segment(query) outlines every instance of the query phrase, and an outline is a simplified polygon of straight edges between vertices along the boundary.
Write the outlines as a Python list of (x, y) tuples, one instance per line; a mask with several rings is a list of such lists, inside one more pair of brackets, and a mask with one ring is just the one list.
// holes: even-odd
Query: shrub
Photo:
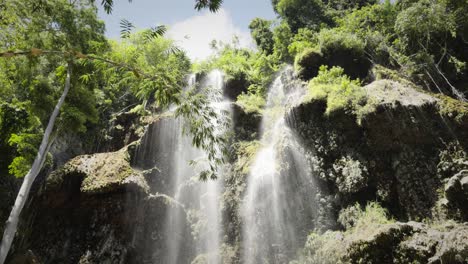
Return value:
[(307, 239), (304, 249), (298, 260), (290, 262), (290, 264), (339, 264), (344, 263), (342, 260), (344, 256), (345, 251), (343, 250), (344, 246), (343, 241), (343, 236), (342, 232), (332, 231), (328, 231), (321, 235), (314, 233), (310, 234)]
[(352, 78), (365, 78), (368, 74), (371, 65), (370, 61), (366, 58), (364, 48), (365, 50), (365, 43), (353, 33), (343, 32), (336, 29), (325, 29), (319, 32), (318, 39), (320, 50), (328, 66), (339, 66), (344, 69), (344, 72)]
[(317, 46), (317, 34), (313, 31), (307, 28), (301, 28), (295, 36), (293, 37), (291, 42), (288, 47), (288, 50), (291, 55), (295, 56), (300, 53), (309, 48), (313, 48)]
[(312, 233), (309, 235), (304, 248), (297, 259), (289, 264), (321, 264), (348, 263), (346, 248), (351, 242), (367, 238), (377, 231), (382, 225), (393, 223), (394, 221), (388, 218), (387, 211), (375, 202), (369, 202), (363, 211), (358, 204), (345, 208), (340, 212), (339, 221), (348, 229), (345, 231), (328, 231), (322, 234)]
[(327, 104), (326, 115), (338, 110), (350, 111), (360, 117), (366, 109), (365, 107), (367, 98), (365, 92), (360, 86), (360, 80), (351, 80), (348, 76), (344, 75), (343, 69), (339, 67), (332, 67), (329, 71), (327, 66), (321, 66), (319, 70), (319, 74), (309, 82), (309, 88), (308, 93), (305, 97), (305, 101), (316, 100), (326, 100)]
[(251, 93), (247, 94), (243, 93), (244, 94), (240, 94), (237, 98), (237, 104), (243, 108), (246, 113), (260, 113), (265, 105), (266, 103), (265, 99), (261, 96), (257, 94), (253, 94)]

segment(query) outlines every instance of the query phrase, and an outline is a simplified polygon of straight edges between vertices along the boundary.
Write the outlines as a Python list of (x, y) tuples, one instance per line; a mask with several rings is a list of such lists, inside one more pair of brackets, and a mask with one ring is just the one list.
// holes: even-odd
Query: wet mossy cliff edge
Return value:
[[(428, 94), (412, 84), (383, 79), (375, 81), (365, 86), (366, 98), (358, 104), (347, 103), (331, 112), (327, 112), (327, 98), (310, 99), (292, 108), (286, 116), (288, 125), (294, 130), (303, 142), (314, 171), (313, 175), (320, 183), (321, 200), (326, 204), (329, 215), (336, 220), (352, 210), (356, 204), (364, 205), (370, 201), (377, 201), (389, 212), (388, 216), (397, 224), (384, 224), (360, 229), (361, 237), (357, 238), (341, 221), (329, 222), (329, 228), (347, 231), (334, 235), (332, 239), (319, 238), (311, 241), (328, 241), (343, 246), (338, 259), (344, 263), (468, 263), (468, 253), (468, 104), (445, 96)], [(296, 263), (314, 263), (311, 256), (320, 257), (318, 252), (330, 252), (323, 243), (306, 261)]]
[[(318, 231), (347, 229), (338, 219), (340, 212), (358, 204), (364, 206), (371, 201), (376, 201), (389, 211), (389, 215), (396, 223), (384, 224), (373, 230), (368, 237), (345, 240), (343, 263), (465, 263), (468, 258), (468, 207), (468, 104), (445, 96), (429, 94), (408, 83), (384, 79), (372, 82), (364, 87), (367, 99), (357, 104), (350, 103), (327, 112), (328, 98), (308, 99), (290, 108), (286, 114), (286, 122), (302, 141), (314, 178), (319, 186), (321, 210), (325, 216), (323, 222), (316, 225)], [(164, 254), (162, 224), (166, 207), (183, 207), (163, 194), (170, 175), (161, 175), (156, 168), (169, 164), (162, 156), (158, 164), (135, 164), (136, 149), (158, 129), (147, 129), (142, 138), (123, 147), (119, 146), (111, 151), (74, 157), (52, 173), (37, 188), (26, 210), (10, 259), (12, 263), (110, 263), (149, 263), (158, 259), (159, 254)], [(221, 203), (225, 230), (223, 263), (240, 263), (239, 251), (241, 220), (239, 209), (245, 191), (248, 168), (259, 145), (258, 141), (261, 113), (247, 113), (238, 105), (233, 105), (235, 133), (224, 179), (224, 193)], [(156, 127), (163, 122), (171, 122), (169, 117), (152, 121), (149, 126)], [(439, 223), (444, 228), (436, 228), (434, 223)]]

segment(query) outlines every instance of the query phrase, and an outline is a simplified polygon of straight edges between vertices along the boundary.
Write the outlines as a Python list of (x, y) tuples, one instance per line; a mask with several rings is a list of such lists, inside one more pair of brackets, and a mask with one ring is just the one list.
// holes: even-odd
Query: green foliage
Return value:
[(246, 113), (261, 113), (262, 110), (266, 103), (265, 98), (258, 94), (245, 94), (245, 93), (238, 96), (236, 103), (242, 107)]
[(366, 57), (365, 52), (365, 44), (356, 34), (344, 32), (337, 29), (323, 29), (318, 35), (318, 44), (326, 62), (326, 65), (333, 66), (339, 66), (343, 68), (345, 73), (353, 78), (365, 78), (367, 75), (370, 67), (370, 63)]
[[(66, 73), (64, 65), (69, 58), (64, 58), (63, 51), (78, 51), (82, 53), (97, 53), (105, 51), (108, 47), (104, 34), (104, 25), (97, 17), (97, 10), (87, 1), (77, 1), (71, 2), (63, 0), (43, 1), (18, 1), (14, 0), (4, 3), (0, 9), (1, 20), (0, 25), (0, 50), (31, 50), (30, 56), (7, 58), (1, 61), (0, 82), (3, 86), (0, 93), (0, 100), (4, 102), (2, 111), (4, 121), (6, 116), (12, 113), (7, 109), (21, 109), (15, 113), (24, 112), (23, 121), (14, 126), (10, 122), (3, 122), (2, 135), (2, 140), (0, 152), (8, 154), (3, 155), (0, 174), (10, 173), (18, 177), (24, 176), (33, 160), (42, 135), (42, 129), (47, 123), (51, 112), (62, 91)], [(79, 78), (84, 71), (92, 71), (93, 67), (87, 66), (73, 65), (72, 88), (57, 124), (58, 130), (65, 129), (70, 132), (78, 131), (85, 132), (89, 123), (97, 122), (98, 117), (94, 95), (94, 90), (98, 87), (97, 83), (83, 84)], [(40, 56), (44, 50), (49, 51), (56, 51), (44, 56)], [(9, 173), (4, 169), (9, 166)]]
[[(363, 231), (367, 230), (373, 226), (392, 223), (395, 220), (389, 219), (387, 210), (380, 205), (376, 202), (369, 202), (363, 211), (357, 210), (358, 212), (355, 217), (355, 218), (352, 222), (354, 223), (352, 231), (359, 233), (359, 231)], [(364, 237), (367, 234), (357, 234)], [(357, 204), (352, 207), (357, 208)]]
[(435, 96), (439, 99), (438, 105), (440, 114), (444, 116), (447, 116), (462, 124), (468, 120), (468, 104), (467, 102), (463, 102), (452, 98), (441, 94)]
[(2, 103), (0, 106), (0, 149), (2, 150), (0, 154), (0, 174), (4, 175), (8, 173), (17, 177), (21, 177), (26, 174), (34, 158), (41, 139), (41, 126), (39, 120), (31, 112), (31, 106), (30, 102), (19, 102), (15, 100), (11, 103)]
[[(164, 38), (155, 38), (148, 41), (146, 34), (146, 30), (142, 32), (132, 35), (125, 41), (121, 43), (112, 42), (112, 50), (103, 56), (110, 60), (126, 67), (110, 67), (106, 62), (100, 61), (94, 62), (99, 71), (94, 73), (94, 77), (100, 77), (105, 79), (107, 83), (104, 88), (105, 98), (111, 99), (116, 96), (112, 93), (119, 95), (124, 95), (129, 92), (138, 99), (144, 102), (154, 102), (159, 107), (164, 107), (172, 103), (177, 102), (177, 95), (180, 91), (180, 87), (184, 84), (184, 78), (190, 68), (190, 62), (184, 53), (178, 52), (172, 52), (174, 45), (172, 41)], [(135, 70), (129, 71), (129, 68), (136, 69), (145, 69), (144, 74)], [(110, 93), (111, 98), (107, 97), (105, 93)]]
[(282, 21), (278, 26), (274, 28), (273, 33), (274, 33), (273, 37), (274, 45), (274, 53), (277, 58), (281, 61), (286, 62), (288, 63), (292, 61), (293, 58), (290, 53), (288, 47), (294, 35), (292, 31), (291, 32), (291, 28), (286, 22)]
[(366, 103), (366, 95), (364, 91), (360, 86), (360, 80), (351, 80), (348, 76), (344, 75), (343, 69), (339, 67), (332, 67), (329, 71), (326, 66), (321, 66), (318, 75), (309, 82), (309, 88), (308, 93), (305, 98), (305, 101), (314, 100), (326, 100), (327, 103), (326, 114), (330, 114), (338, 110), (351, 111), (360, 117), (363, 113), (363, 107)]
[(252, 37), (255, 41), (259, 49), (264, 52), (268, 55), (272, 54), (273, 52), (273, 33), (270, 28), (272, 23), (271, 21), (266, 20), (259, 18), (255, 18), (250, 22), (249, 27)]
[(293, 41), (289, 46), (289, 49), (292, 54), (296, 53), (295, 64), (296, 70), (301, 78), (307, 80), (313, 77), (317, 74), (318, 70), (321, 65), (335, 66), (339, 66), (344, 69), (345, 73), (353, 78), (365, 78), (369, 72), (370, 63), (366, 57), (365, 44), (357, 35), (335, 28), (332, 29), (323, 29), (318, 33), (315, 34), (309, 30), (304, 29), (294, 36)]
[(273, 78), (274, 74), (280, 67), (278, 57), (274, 54), (268, 55), (264, 53), (255, 53), (250, 50), (237, 48), (233, 45), (223, 45), (221, 42), (222, 46), (218, 47), (217, 54), (211, 57), (206, 61), (195, 66), (195, 71), (202, 72), (208, 72), (214, 69), (219, 69), (225, 73), (227, 81), (236, 80), (242, 83), (245, 82), (250, 93), (265, 96), (266, 91)]
[(337, 10), (343, 10), (356, 9), (369, 5), (375, 4), (379, 2), (378, 0), (324, 0), (326, 1), (323, 1), (327, 3), (327, 7), (330, 8)]
[(256, 155), (261, 146), (260, 142), (257, 140), (253, 140), (255, 141), (241, 141), (236, 143), (235, 145), (236, 153), (238, 157), (235, 167), (235, 169), (243, 174), (247, 175), (249, 173), (251, 165), (253, 164)]
[(223, 132), (227, 131), (229, 120), (226, 112), (217, 112), (210, 106), (207, 95), (211, 93), (207, 90), (197, 92), (195, 88), (182, 94), (179, 106), (176, 110), (176, 117), (183, 117), (184, 122), (184, 133), (192, 136), (192, 142), (193, 146), (204, 150), (207, 156), (208, 168), (202, 170), (199, 175), (200, 179), (205, 181), (209, 179), (216, 179), (219, 165), (223, 164), (227, 156), (227, 134)]
[(344, 256), (345, 252), (343, 249), (342, 233), (335, 231), (326, 231), (325, 233), (320, 235), (316, 233), (313, 233), (308, 236), (303, 252), (301, 252), (299, 259), (294, 261), (290, 262), (290, 264), (337, 264), (347, 263), (341, 260)]
[(346, 227), (346, 231), (328, 231), (322, 234), (314, 233), (310, 234), (302, 251), (298, 259), (290, 263), (298, 264), (349, 263), (350, 260), (346, 258), (346, 249), (348, 244), (354, 241), (365, 239), (374, 234), (381, 226), (395, 222), (388, 218), (387, 211), (375, 202), (370, 202), (363, 211), (358, 204), (341, 210), (339, 220)]
[(368, 71), (372, 63), (397, 70), (409, 80), (430, 90), (443, 93), (461, 100), (466, 100), (468, 77), (466, 73), (468, 56), (466, 52), (466, 37), (468, 30), (468, 2), (451, 0), (378, 1), (320, 0), (309, 1), (295, 0), (272, 0), (273, 7), (282, 19), (277, 27), (273, 29), (274, 52), (281, 61), (290, 63), (292, 59), (308, 49), (315, 49), (324, 55), (324, 65), (342, 67), (347, 75), (369, 81)]
[(316, 33), (315, 32), (307, 28), (303, 28), (299, 29), (297, 34), (295, 34), (291, 41), (291, 42), (288, 47), (289, 54), (293, 55), (291, 56), (295, 56), (298, 54), (303, 52), (307, 49), (314, 48), (318, 42)]
[(417, 49), (428, 46), (432, 38), (436, 37), (440, 35), (447, 37), (448, 36), (456, 36), (456, 23), (452, 14), (446, 12), (445, 6), (443, 4), (428, 0), (426, 1), (418, 1), (399, 13), (396, 20), (395, 27), (396, 32), (403, 41), (403, 45), (409, 45), (413, 48)]
[(13, 0), (6, 2), (0, 12), (0, 17), (6, 18), (6, 23), (1, 23), (0, 37), (2, 48), (24, 50), (34, 48), (46, 50), (75, 50), (85, 53), (93, 53), (99, 47), (105, 46), (104, 27), (104, 23), (97, 18), (97, 9), (87, 1), (76, 1), (72, 2), (64, 0), (41, 1), (25, 0), (27, 1)]
[(311, 29), (316, 30), (320, 28), (322, 23), (331, 24), (331, 19), (327, 16), (324, 3), (320, 0), (281, 0), (273, 2), (275, 10), (284, 21), (286, 21), (291, 28), (292, 32), (297, 33), (299, 29), (306, 27)]
[(321, 30), (318, 36), (318, 40), (320, 49), (324, 54), (332, 54), (335, 52), (349, 51), (353, 53), (358, 56), (363, 56), (365, 43), (355, 35), (351, 33), (342, 32), (338, 30), (334, 29), (325, 29)]

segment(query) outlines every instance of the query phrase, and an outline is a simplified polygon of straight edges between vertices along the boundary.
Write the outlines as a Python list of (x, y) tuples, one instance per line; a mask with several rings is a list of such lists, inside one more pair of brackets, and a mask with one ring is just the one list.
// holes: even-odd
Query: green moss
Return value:
[(243, 108), (243, 110), (247, 113), (261, 113), (264, 106), (265, 106), (266, 102), (264, 98), (260, 95), (256, 94), (250, 94), (252, 93), (247, 94), (243, 93), (238, 96), (237, 99), (236, 103)]
[(314, 233), (310, 234), (307, 239), (304, 249), (298, 260), (290, 262), (290, 264), (335, 264), (347, 263), (343, 260), (345, 256), (345, 252), (343, 249), (343, 233), (339, 231), (327, 231), (321, 235)]
[(380, 80), (384, 79), (391, 80), (406, 84), (411, 83), (411, 82), (406, 79), (402, 74), (395, 70), (393, 70), (377, 64), (378, 65), (374, 65), (372, 69), (372, 73), (376, 80)]
[(76, 165), (82, 168), (79, 170), (85, 170), (87, 164), (92, 171), (87, 172), (87, 176), (83, 181), (81, 188), (82, 191), (87, 192), (99, 192), (112, 189), (115, 185), (119, 185), (124, 180), (133, 174), (134, 172), (127, 159), (127, 153), (123, 151), (112, 153), (95, 154), (91, 159), (78, 161)]
[(444, 116), (446, 116), (454, 120), (459, 123), (466, 122), (468, 119), (468, 103), (457, 100), (442, 94), (435, 94), (434, 96), (438, 98), (440, 100), (438, 103), (439, 109), (439, 113)]
[(125, 186), (136, 185), (144, 191), (148, 191), (148, 187), (146, 182), (140, 172), (134, 170), (129, 163), (129, 154), (125, 148), (115, 152), (79, 156), (66, 163), (63, 167), (49, 175), (47, 179), (47, 187), (50, 191), (56, 188), (60, 188), (67, 178), (76, 177), (82, 177), (83, 180), (80, 186), (80, 190), (85, 193), (104, 193), (108, 192), (119, 191)]
[(329, 71), (326, 66), (321, 66), (318, 76), (314, 78), (309, 82), (308, 91), (304, 98), (305, 102), (316, 100), (326, 100), (327, 104), (326, 113), (328, 115), (339, 110), (352, 113), (356, 115), (359, 123), (360, 119), (374, 110), (375, 104), (367, 98), (366, 93), (362, 88), (359, 80), (351, 80), (348, 76), (344, 75), (343, 69), (339, 67), (332, 67)]
[[(346, 222), (347, 231), (328, 231), (322, 234), (315, 233), (311, 233), (308, 238), (304, 248), (300, 254), (298, 260), (291, 262), (291, 264), (339, 263), (349, 263), (347, 251), (348, 246), (357, 241), (362, 241), (379, 233), (383, 228), (387, 228), (391, 224), (395, 222), (389, 218), (385, 209), (375, 202), (370, 202), (363, 211), (358, 204), (345, 209), (340, 212), (340, 221)], [(361, 243), (360, 246), (366, 246)]]
[(319, 71), (321, 65), (325, 63), (322, 54), (318, 50), (311, 48), (307, 48), (302, 52), (297, 55), (295, 59), (294, 66), (296, 72), (299, 77), (304, 80), (308, 80), (316, 76)]

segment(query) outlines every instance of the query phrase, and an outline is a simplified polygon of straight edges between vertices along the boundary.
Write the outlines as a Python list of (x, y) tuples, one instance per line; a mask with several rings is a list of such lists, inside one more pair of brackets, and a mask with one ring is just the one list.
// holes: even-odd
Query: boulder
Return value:
[(445, 206), (449, 214), (464, 221), (468, 221), (468, 170), (462, 170), (449, 179), (445, 185), (444, 191), (446, 200)]
[[(148, 257), (149, 252), (145, 251), (145, 247), (150, 244), (152, 234), (143, 230), (159, 230), (152, 225), (160, 225), (164, 219), (157, 218), (155, 214), (149, 214), (154, 210), (163, 210), (169, 205), (163, 199), (151, 199), (148, 185), (142, 173), (130, 166), (128, 150), (123, 147), (120, 151), (78, 156), (68, 162), (61, 168), (55, 171), (48, 176), (45, 183), (39, 190), (37, 194), (32, 196), (29, 208), (25, 208), (24, 221), (21, 222), (14, 248), (11, 252), (12, 259), (23, 258), (31, 259), (29, 252), (34, 252), (34, 260), (38, 263), (142, 263), (142, 258)], [(142, 232), (138, 238), (134, 238), (135, 232)]]
[(233, 114), (232, 118), (233, 122), (234, 135), (237, 140), (252, 140), (260, 138), (260, 127), (262, 116), (259, 112), (249, 112), (245, 111), (242, 107), (235, 103), (232, 104)]
[(426, 263), (436, 264), (449, 263), (458, 264), (467, 263), (468, 257), (468, 224), (448, 224), (436, 227), (416, 222), (408, 222), (402, 223), (387, 224), (383, 225), (367, 238), (363, 239), (359, 239), (347, 238), (347, 246), (346, 253), (344, 258), (351, 263), (371, 263), (388, 264), (398, 263), (402, 264), (407, 263), (421, 264)]
[(311, 79), (317, 75), (321, 65), (325, 64), (325, 62), (322, 54), (314, 49), (309, 48), (305, 50), (301, 53), (296, 56), (294, 66), (298, 77), (306, 81)]
[(241, 74), (241, 76), (235, 78), (233, 77), (227, 79), (224, 85), (223, 90), (223, 95), (233, 101), (235, 101), (239, 95), (243, 93), (247, 93), (248, 88), (250, 84), (249, 83), (245, 74)]

